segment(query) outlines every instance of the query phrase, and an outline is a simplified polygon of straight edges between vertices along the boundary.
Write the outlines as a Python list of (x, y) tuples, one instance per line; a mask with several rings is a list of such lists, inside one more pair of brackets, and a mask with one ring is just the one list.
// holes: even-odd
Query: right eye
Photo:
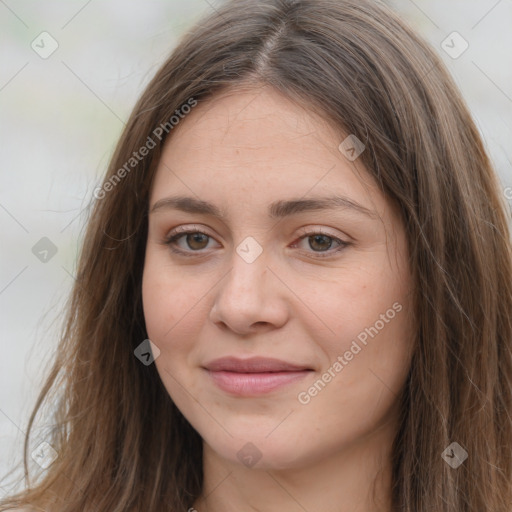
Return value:
[[(178, 228), (169, 234), (166, 238), (164, 242), (175, 253), (187, 256), (194, 256), (206, 249), (210, 240), (214, 240), (211, 236), (199, 230), (185, 227), (186, 228)], [(181, 246), (179, 242), (183, 242)]]

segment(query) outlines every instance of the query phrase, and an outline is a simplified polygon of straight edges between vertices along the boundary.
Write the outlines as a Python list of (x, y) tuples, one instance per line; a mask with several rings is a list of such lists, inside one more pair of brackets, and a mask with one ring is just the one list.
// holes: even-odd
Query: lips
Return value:
[(224, 357), (210, 362), (203, 367), (208, 373), (213, 382), (223, 391), (236, 396), (255, 396), (272, 391), (302, 379), (314, 370), (307, 366), (270, 358), (255, 357), (248, 359), (240, 359), (233, 357)]
[(257, 373), (280, 372), (290, 372), (308, 370), (312, 370), (309, 366), (294, 364), (280, 360), (271, 358), (255, 357), (248, 359), (240, 359), (233, 357), (225, 357), (212, 361), (204, 366), (211, 371), (224, 371), (240, 373)]

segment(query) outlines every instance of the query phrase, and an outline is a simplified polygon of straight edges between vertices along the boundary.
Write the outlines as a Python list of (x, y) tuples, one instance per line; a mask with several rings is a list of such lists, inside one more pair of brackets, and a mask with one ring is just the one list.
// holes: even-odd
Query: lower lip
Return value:
[(222, 390), (238, 396), (247, 396), (267, 393), (273, 390), (302, 379), (312, 371), (304, 370), (302, 371), (297, 371), (257, 373), (240, 373), (225, 371), (208, 371), (215, 384)]

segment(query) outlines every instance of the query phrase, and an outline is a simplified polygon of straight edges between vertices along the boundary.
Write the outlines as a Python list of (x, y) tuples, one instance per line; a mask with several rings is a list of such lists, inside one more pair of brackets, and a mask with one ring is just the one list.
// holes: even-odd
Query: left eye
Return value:
[[(308, 240), (308, 244), (309, 248), (313, 249), (313, 252), (319, 252), (324, 253), (328, 252), (329, 254), (337, 252), (345, 247), (350, 244), (335, 237), (322, 233), (311, 233), (305, 235), (300, 238), (300, 242)], [(329, 251), (334, 244), (336, 244), (336, 249)]]
[[(208, 243), (212, 237), (206, 233), (196, 230), (180, 230), (180, 232), (171, 235), (163, 242), (170, 247), (173, 252), (189, 256), (196, 255), (204, 249), (208, 249)], [(327, 256), (340, 251), (349, 245), (350, 243), (322, 232), (311, 232), (305, 234), (299, 238), (299, 243), (308, 240), (308, 246), (315, 253), (323, 253)], [(179, 244), (183, 238), (185, 240), (186, 248)], [(315, 257), (325, 257), (324, 254), (319, 254)], [(336, 248), (331, 250), (334, 243)], [(292, 246), (298, 245), (297, 241)]]

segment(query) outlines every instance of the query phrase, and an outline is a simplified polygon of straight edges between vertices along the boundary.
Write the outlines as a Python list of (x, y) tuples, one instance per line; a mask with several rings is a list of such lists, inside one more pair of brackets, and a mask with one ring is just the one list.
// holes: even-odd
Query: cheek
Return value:
[(354, 265), (351, 271), (335, 281), (325, 282), (323, 286), (315, 285), (315, 293), (312, 297), (312, 308), (324, 327), (320, 337), (318, 329), (313, 329), (313, 323), (309, 323), (309, 337), (315, 340), (324, 353), (324, 372), (331, 368), (331, 374), (326, 376), (327, 385), (342, 402), (372, 403), (382, 393), (391, 398), (400, 391), (409, 367), (413, 344), (412, 315), (412, 305), (409, 299), (410, 285), (409, 275), (404, 267), (399, 271), (391, 266), (386, 256), (375, 253), (375, 258), (366, 258), (360, 267)]
[[(407, 305), (391, 299), (397, 296), (391, 293), (384, 298), (372, 299), (372, 306), (361, 299), (359, 316), (349, 314), (355, 305), (338, 317), (336, 334), (323, 339), (323, 349), (326, 354), (325, 363), (315, 381), (300, 389), (297, 398), (304, 422), (310, 422), (310, 428), (325, 432), (326, 438), (336, 439), (337, 431), (348, 443), (373, 430), (390, 418), (400, 392), (405, 384), (410, 364), (412, 341)], [(382, 312), (384, 320), (379, 316)]]
[(190, 397), (182, 392), (184, 382), (188, 382), (188, 371), (194, 348), (193, 340), (200, 337), (200, 329), (204, 322), (195, 321), (201, 309), (197, 299), (205, 293), (194, 289), (193, 283), (183, 279), (175, 273), (171, 272), (166, 264), (158, 262), (158, 258), (148, 256), (144, 270), (142, 286), (143, 308), (148, 338), (160, 349), (160, 355), (155, 361), (155, 366), (168, 393), (180, 410), (185, 411), (190, 415)]
[(333, 350), (337, 351), (347, 348), (346, 345), (360, 334), (363, 341), (365, 332), (377, 323), (377, 331), (395, 329), (401, 317), (408, 316), (408, 295), (409, 290), (407, 276), (389, 267), (383, 257), (359, 257), (360, 263), (348, 266), (332, 278), (323, 280), (303, 279), (295, 284), (295, 290), (311, 313), (312, 321), (306, 323), (312, 327), (315, 322), (315, 332), (310, 333), (313, 340), (318, 338), (318, 327)]
[(187, 337), (184, 333), (184, 329), (197, 325), (192, 320), (199, 310), (201, 297), (204, 293), (204, 287), (195, 280), (186, 280), (181, 277), (178, 272), (171, 272), (168, 263), (160, 254), (148, 250), (143, 274), (142, 287), (143, 307), (148, 337), (163, 351), (167, 350), (171, 342), (175, 343)]
[[(195, 341), (200, 339), (204, 324), (205, 306), (201, 299), (205, 292), (204, 280), (198, 279), (186, 279), (177, 272), (171, 272), (167, 262), (157, 254), (148, 254), (143, 275), (142, 289), (144, 314), (148, 337), (161, 351), (154, 364), (162, 382), (170, 398), (191, 424), (203, 434), (202, 424), (208, 424), (208, 419), (203, 417), (203, 410), (191, 396), (201, 397), (201, 390), (197, 390), (194, 374), (191, 370), (197, 358)], [(198, 318), (203, 314), (203, 319)]]

